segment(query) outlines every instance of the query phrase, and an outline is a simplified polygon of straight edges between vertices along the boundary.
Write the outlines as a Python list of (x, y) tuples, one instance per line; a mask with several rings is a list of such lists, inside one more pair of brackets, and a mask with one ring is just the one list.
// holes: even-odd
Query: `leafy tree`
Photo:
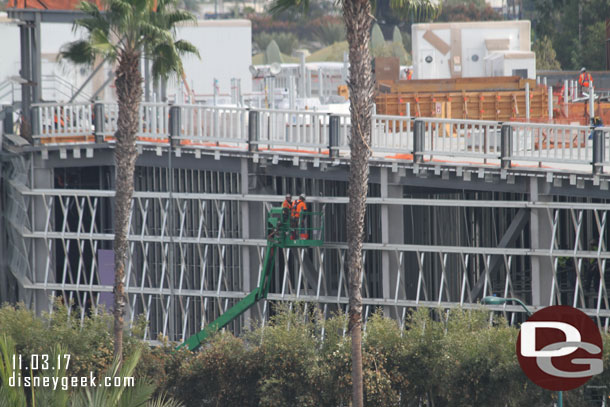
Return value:
[(403, 39), (399, 28), (397, 27), (399, 26), (394, 26), (392, 37), (392, 41), (401, 45), (403, 45)]
[(573, 58), (573, 66), (577, 66), (580, 64), (590, 70), (604, 70), (606, 63), (606, 30), (604, 21), (598, 21), (598, 22), (587, 27), (584, 32), (584, 42), (588, 46), (582, 46), (575, 53), (576, 58)]
[(383, 48), (386, 44), (386, 42), (380, 27), (378, 24), (374, 24), (372, 28), (371, 35), (371, 48), (374, 49)]
[(481, 7), (471, 3), (469, 4), (444, 4), (441, 12), (436, 21), (443, 22), (450, 22), (487, 21), (493, 21), (502, 20), (502, 16), (489, 6), (485, 5)]
[(556, 53), (554, 49), (551, 41), (549, 37), (545, 36), (544, 38), (538, 39), (534, 42), (532, 50), (536, 53), (536, 69), (541, 70), (559, 70), (562, 68), (556, 58)]
[(97, 55), (117, 62), (115, 86), (118, 97), (118, 114), (115, 155), (116, 169), (116, 188), (114, 218), (114, 245), (115, 267), (114, 298), (114, 355), (121, 361), (123, 346), (124, 312), (126, 301), (124, 286), (127, 251), (127, 233), (134, 185), (133, 178), (137, 154), (136, 143), (143, 79), (140, 72), (140, 62), (143, 52), (152, 62), (152, 73), (155, 78), (166, 78), (175, 73), (183, 74), (181, 54), (199, 54), (191, 43), (182, 40), (176, 41), (174, 37), (176, 24), (185, 21), (194, 20), (194, 16), (188, 12), (176, 9), (176, 0), (105, 0), (103, 12), (94, 3), (82, 2), (78, 7), (86, 16), (75, 22), (75, 27), (83, 27), (87, 34), (85, 38), (66, 45), (60, 55), (77, 64), (92, 64)]
[(407, 52), (410, 53), (412, 52), (412, 43), (411, 34), (408, 32), (403, 32), (402, 35), (402, 42)]
[(175, 383), (175, 391), (187, 405), (200, 406), (231, 406), (254, 407), (258, 406), (257, 386), (262, 374), (262, 369), (260, 353), (251, 351), (242, 340), (227, 333), (220, 333), (209, 340), (208, 345), (185, 363), (181, 365), (175, 373), (178, 379)]
[(399, 29), (396, 25), (393, 30), (392, 41), (392, 55), (400, 59), (400, 64), (406, 64), (411, 62), (410, 57), (404, 46), (403, 41), (403, 37)]
[(266, 64), (281, 63), (283, 62), (279, 46), (278, 45), (275, 41), (276, 40), (272, 40), (268, 45), (265, 51), (265, 60)]
[(340, 42), (345, 41), (346, 36), (346, 32), (345, 25), (341, 22), (337, 24), (329, 23), (322, 25), (315, 30), (313, 34), (314, 38), (323, 45), (331, 45)]
[(259, 51), (265, 51), (269, 45), (274, 40), (281, 52), (288, 55), (291, 55), (293, 51), (298, 45), (298, 40), (296, 36), (292, 33), (283, 33), (285, 32), (275, 33), (263, 32), (253, 36), (253, 41)]
[(599, 29), (601, 24), (610, 13), (610, 3), (606, 0), (589, 0), (585, 1), (575, 0), (524, 0), (525, 17), (531, 19), (533, 29), (537, 38), (549, 37), (557, 54), (557, 58), (562, 68), (576, 70), (583, 66), (593, 70), (604, 59), (598, 55), (603, 54), (605, 45), (599, 38), (602, 34)]

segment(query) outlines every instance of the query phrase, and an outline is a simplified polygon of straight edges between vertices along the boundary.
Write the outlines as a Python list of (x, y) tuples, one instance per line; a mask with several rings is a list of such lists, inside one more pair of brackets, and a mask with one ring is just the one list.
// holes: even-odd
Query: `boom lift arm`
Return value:
[[(321, 246), (323, 242), (323, 212), (310, 212), (301, 214), (301, 223), (306, 217), (311, 224), (305, 228), (303, 224), (293, 227), (290, 223), (290, 219), (286, 219), (281, 208), (273, 208), (268, 212), (267, 227), (267, 245), (263, 262), (263, 267), (258, 286), (244, 298), (238, 302), (199, 332), (191, 336), (176, 349), (186, 347), (192, 351), (200, 347), (210, 335), (226, 326), (262, 299), (266, 299), (270, 289), (274, 266), (275, 257), (279, 248), (294, 247), (306, 247)], [(292, 240), (299, 235), (299, 232), (306, 232), (307, 239)]]

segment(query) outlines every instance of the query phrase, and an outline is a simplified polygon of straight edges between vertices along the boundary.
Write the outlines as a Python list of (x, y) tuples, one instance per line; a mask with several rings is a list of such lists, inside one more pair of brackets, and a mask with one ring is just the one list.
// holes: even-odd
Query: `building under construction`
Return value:
[[(605, 330), (610, 321), (608, 260), (610, 195), (610, 128), (573, 124), (538, 123), (485, 113), (492, 108), (477, 103), (501, 104), (501, 109), (525, 110), (528, 99), (466, 95), (468, 112), (484, 110), (481, 117), (453, 113), (464, 101), (457, 98), (446, 115), (428, 113), (442, 100), (418, 101), (402, 101), (379, 103), (371, 137), (370, 181), (365, 226), (363, 296), (365, 319), (378, 307), (402, 323), (413, 308), (479, 308), (482, 296), (517, 297), (534, 308), (557, 304), (575, 305), (593, 318)], [(277, 248), (273, 271), (262, 300), (228, 325), (237, 334), (254, 318), (264, 320), (272, 313), (271, 303), (302, 301), (327, 315), (347, 310), (346, 220), (350, 115), (326, 111), (269, 109), (244, 106), (215, 106), (143, 102), (141, 106), (134, 197), (132, 202), (126, 287), (129, 322), (141, 315), (148, 321), (146, 339), (156, 339), (159, 333), (180, 342), (202, 329), (259, 286), (269, 234), (267, 212), (280, 204), (285, 193), (306, 194), (310, 211), (325, 214), (317, 228), (325, 233), (316, 245), (283, 244)], [(32, 139), (28, 141), (5, 128), (2, 141), (0, 264), (0, 300), (21, 301), (36, 311), (50, 310), (53, 295), (75, 303), (71, 310), (82, 318), (101, 305), (111, 306), (113, 286), (113, 216), (115, 173), (114, 156), (117, 107), (114, 103), (43, 103), (32, 101)], [(520, 306), (492, 306), (512, 321), (522, 319)], [(542, 88), (540, 98), (549, 96)]]

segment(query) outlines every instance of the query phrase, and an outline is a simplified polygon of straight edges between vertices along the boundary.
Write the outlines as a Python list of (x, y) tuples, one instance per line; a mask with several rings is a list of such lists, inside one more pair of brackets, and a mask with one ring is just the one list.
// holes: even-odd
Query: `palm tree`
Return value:
[(104, 9), (100, 10), (95, 4), (83, 1), (78, 7), (86, 16), (75, 22), (75, 27), (85, 28), (87, 38), (67, 44), (61, 52), (62, 57), (77, 64), (92, 64), (97, 55), (116, 63), (115, 82), (119, 111), (117, 124), (115, 153), (116, 175), (116, 188), (114, 218), (114, 249), (115, 261), (114, 304), (114, 353), (116, 358), (122, 360), (123, 317), (126, 301), (124, 290), (125, 268), (128, 247), (127, 236), (133, 189), (133, 179), (137, 155), (136, 144), (136, 133), (139, 121), (139, 109), (143, 91), (140, 61), (143, 54), (152, 61), (152, 73), (155, 78), (166, 78), (170, 75), (184, 73), (180, 56), (187, 53), (198, 54), (196, 49), (189, 41), (175, 41), (175, 28), (178, 23), (195, 19), (191, 13), (176, 9), (176, 0), (104, 0)]
[[(122, 383), (126, 383), (126, 378), (133, 378), (136, 368), (141, 356), (142, 348), (137, 348), (123, 364), (116, 358), (106, 373), (99, 381), (97, 387), (86, 387), (70, 392), (61, 385), (56, 388), (49, 386), (43, 386), (38, 388), (19, 385), (10, 385), (9, 377), (18, 376), (21, 372), (20, 366), (15, 366), (16, 344), (11, 337), (4, 335), (0, 337), (0, 407), (52, 406), (57, 407), (182, 407), (181, 403), (162, 395), (152, 398), (156, 387), (143, 380), (135, 381), (128, 386), (123, 385), (107, 387), (103, 386), (105, 377), (109, 377), (109, 383), (115, 383), (115, 378)], [(65, 363), (55, 366), (50, 362), (51, 369), (41, 369), (36, 374), (42, 377), (49, 376), (49, 383), (56, 379), (58, 383), (63, 383), (67, 375)], [(66, 349), (57, 344), (49, 355), (49, 361), (58, 360), (58, 356), (67, 354)], [(30, 369), (30, 375), (34, 374)]]
[[(364, 221), (368, 188), (371, 128), (374, 98), (374, 87), (369, 44), (373, 17), (371, 0), (340, 0), (346, 27), (346, 34), (349, 50), (349, 94), (351, 123), (350, 146), (350, 166), (348, 183), (347, 238), (348, 249), (347, 253), (349, 312), (349, 329), (352, 341), (352, 393), (354, 407), (363, 407), (362, 347), (362, 299), (361, 292), (362, 270), (362, 249), (364, 233)], [(418, 11), (423, 10), (433, 16), (438, 10), (430, 0), (390, 0), (390, 7), (407, 16), (410, 10)], [(275, 0), (271, 10), (275, 13), (291, 8), (307, 10), (310, 0)]]

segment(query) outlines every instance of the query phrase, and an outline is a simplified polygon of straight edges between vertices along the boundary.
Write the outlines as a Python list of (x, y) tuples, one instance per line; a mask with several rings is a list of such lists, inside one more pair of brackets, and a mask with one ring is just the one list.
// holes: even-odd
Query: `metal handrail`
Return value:
[[(562, 163), (603, 166), (610, 165), (610, 127), (520, 122), (508, 122), (440, 118), (432, 117), (422, 118), (374, 114), (372, 118), (370, 147), (374, 155), (394, 153), (398, 159), (406, 159), (411, 154), (420, 158), (420, 162), (445, 157), (482, 160), (483, 163), (496, 160), (547, 163)], [(349, 114), (334, 114), (330, 112), (281, 109), (256, 109), (234, 106), (208, 106), (197, 104), (170, 105), (162, 103), (141, 103), (140, 108), (141, 119), (138, 129), (139, 142), (166, 146), (172, 139), (179, 148), (247, 148), (255, 150), (275, 150), (279, 153), (293, 154), (299, 152), (310, 154), (348, 154), (351, 120)], [(42, 103), (33, 105), (39, 125), (33, 128), (35, 138), (41, 141), (51, 138), (58, 143), (63, 139), (79, 143), (114, 142), (112, 135), (117, 131), (118, 109), (115, 103), (98, 103), (104, 118), (98, 121), (103, 127), (94, 130), (94, 105), (90, 103)], [(510, 145), (502, 146), (502, 128), (510, 128)], [(74, 135), (85, 136), (95, 134), (104, 138), (73, 139)], [(593, 130), (598, 136), (598, 146), (594, 148)], [(58, 113), (64, 120), (56, 124), (54, 118)], [(176, 116), (176, 123), (172, 129), (172, 110)], [(415, 134), (415, 123), (419, 123), (419, 136)]]

